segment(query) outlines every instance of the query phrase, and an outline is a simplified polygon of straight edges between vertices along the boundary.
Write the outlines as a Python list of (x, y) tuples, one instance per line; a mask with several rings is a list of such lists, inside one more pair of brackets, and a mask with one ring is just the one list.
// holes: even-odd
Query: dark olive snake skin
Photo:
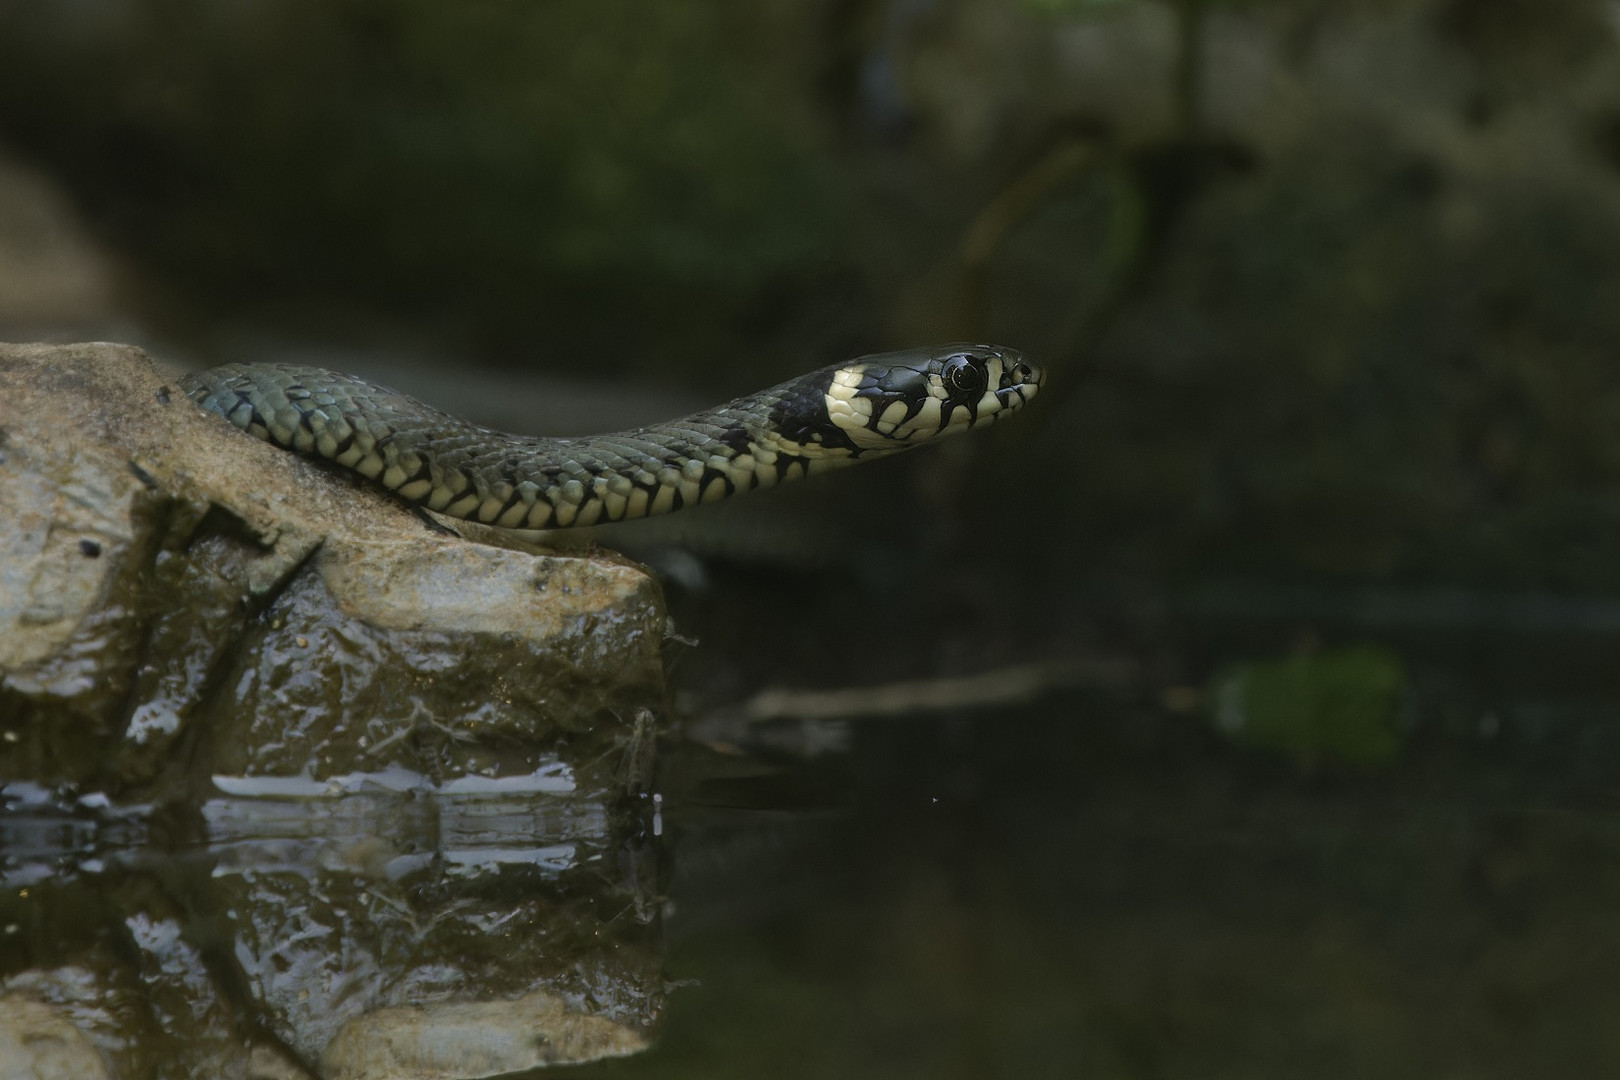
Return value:
[(1013, 350), (978, 343), (953, 345), (872, 355), (822, 369), (681, 419), (616, 433), (577, 438), (532, 437), (493, 431), (432, 408), (412, 398), (355, 377), (316, 368), (278, 364), (227, 365), (183, 377), (181, 387), (195, 403), (276, 446), (336, 463), (382, 485), (401, 499), (448, 516), (519, 530), (579, 527), (659, 514), (867, 458), (883, 456), (1007, 415), (1035, 396), (1043, 374)]

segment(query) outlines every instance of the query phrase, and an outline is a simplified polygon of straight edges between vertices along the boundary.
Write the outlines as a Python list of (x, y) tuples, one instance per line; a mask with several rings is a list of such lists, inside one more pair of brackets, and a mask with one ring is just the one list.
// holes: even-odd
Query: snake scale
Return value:
[(709, 410), (634, 430), (577, 438), (545, 438), (504, 433), (481, 427), (359, 378), (318, 368), (280, 364), (232, 364), (185, 376), (180, 385), (193, 401), (243, 430), (285, 449), (330, 461), (370, 479), (404, 500), (444, 515), (501, 527), (535, 530), (584, 526), (660, 514), (869, 458), (884, 456), (1006, 416), (1035, 396), (1043, 374), (1014, 350), (989, 345), (964, 343), (870, 355), (823, 368)]

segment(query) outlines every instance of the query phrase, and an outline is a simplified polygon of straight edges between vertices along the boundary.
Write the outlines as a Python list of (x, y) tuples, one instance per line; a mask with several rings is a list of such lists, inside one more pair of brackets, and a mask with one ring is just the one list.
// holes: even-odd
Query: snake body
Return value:
[(627, 431), (579, 438), (530, 437), (486, 429), (360, 378), (317, 368), (282, 364), (232, 364), (185, 376), (180, 386), (195, 403), (276, 446), (336, 463), (379, 484), (403, 500), (448, 516), (519, 530), (578, 527), (659, 514), (857, 461), (891, 454), (1007, 415), (1035, 396), (1043, 375), (1013, 350), (981, 344), (957, 344), (871, 355), (816, 371), (684, 418)]

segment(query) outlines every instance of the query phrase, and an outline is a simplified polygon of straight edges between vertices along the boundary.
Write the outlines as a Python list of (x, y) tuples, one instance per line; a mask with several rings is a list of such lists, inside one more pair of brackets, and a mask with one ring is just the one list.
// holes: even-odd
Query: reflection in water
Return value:
[[(75, 1061), (73, 1076), (473, 1077), (634, 1053), (649, 1046), (664, 1000), (651, 799), (645, 822), (602, 797), (574, 791), (566, 768), (539, 770), (529, 781), (431, 786), (398, 771), (321, 783), (218, 778), (224, 792), (201, 807), (200, 824), (114, 819), (87, 808), (57, 808), (39, 790), (7, 789), (17, 799), (0, 821), (4, 873), (4, 999), (13, 1010), (11, 1047), (0, 1037), (0, 1061)], [(156, 841), (194, 829), (202, 842), (180, 845)]]
[[(860, 713), (828, 694), (772, 698), (761, 761), (666, 743), (655, 797), (626, 797), (623, 752), (597, 784), (554, 764), (469, 792), (398, 769), (319, 782), (221, 777), (193, 819), (159, 811), (122, 817), (94, 801), (62, 808), (44, 790), (12, 786), (0, 825), (4, 880), (0, 1030), (24, 1029), (75, 1077), (487, 1077), (547, 1066), (546, 1076), (761, 1077), (1317, 1076), (1425, 1076), (1445, 1062), (1459, 1075), (1514, 1078), (1559, 1059), (1565, 1076), (1611, 1076), (1620, 836), (1611, 806), (1620, 690), (1609, 675), (1535, 681), (1540, 655), (1528, 642), (1496, 641), (1522, 661), (1516, 669), (1448, 665), (1455, 637), (1377, 647), (1320, 642), (1222, 657), (1232, 632), (1209, 641), (1204, 706), (1172, 709), (1151, 665), (1096, 667), (1032, 702), (898, 714), (891, 684)], [(841, 709), (842, 749), (790, 761), (771, 734), (787, 709)], [(1350, 733), (1401, 735), (1389, 750), (1367, 755)], [(903, 687), (924, 701), (934, 684)]]

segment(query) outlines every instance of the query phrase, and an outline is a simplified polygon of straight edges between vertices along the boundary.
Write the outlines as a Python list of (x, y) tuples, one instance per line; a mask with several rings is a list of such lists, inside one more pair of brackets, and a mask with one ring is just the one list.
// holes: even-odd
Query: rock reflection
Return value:
[(220, 793), (201, 807), (200, 843), (167, 851), (105, 813), (16, 800), (0, 821), (5, 896), (0, 905), (0, 1062), (27, 1075), (162, 1077), (482, 1077), (639, 1052), (650, 1044), (664, 1000), (652, 814), (628, 813), (622, 794), (577, 791), (570, 770), (558, 764), (538, 770), (528, 785), (438, 786), (395, 772), (307, 784), (216, 778)]
[(261, 1078), (481, 1077), (635, 1052), (646, 1045), (662, 1009), (654, 853), (646, 849), (657, 797), (643, 797), (654, 765), (666, 614), (657, 582), (617, 556), (550, 553), (493, 535), (476, 544), (247, 440), (187, 408), (137, 349), (0, 347), (5, 453), (0, 455), (0, 520), (23, 523), (0, 567), (0, 1060), (0, 1077)]

